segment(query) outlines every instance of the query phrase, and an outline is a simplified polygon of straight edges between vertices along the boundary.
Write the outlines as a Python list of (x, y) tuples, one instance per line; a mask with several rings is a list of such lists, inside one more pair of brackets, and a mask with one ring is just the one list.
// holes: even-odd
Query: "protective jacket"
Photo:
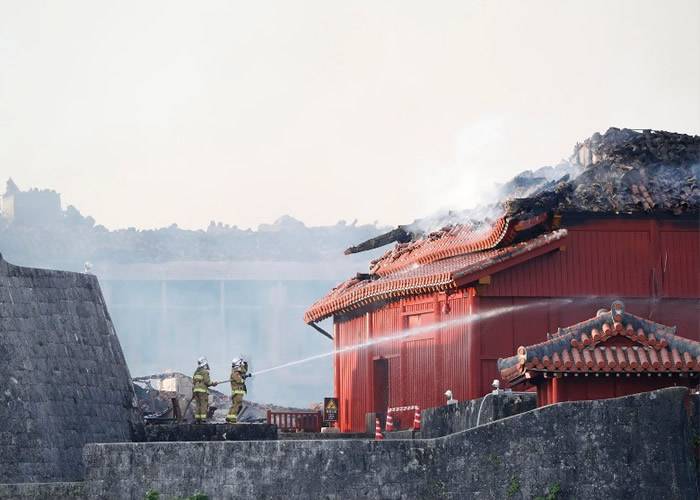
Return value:
[(206, 367), (198, 367), (195, 372), (193, 378), (194, 385), (193, 390), (194, 393), (203, 393), (208, 394), (208, 388), (215, 384), (211, 382), (209, 371)]
[(244, 395), (246, 394), (247, 390), (245, 382), (247, 370), (244, 366), (238, 366), (232, 369), (230, 380), (231, 382), (231, 390), (232, 396), (239, 394)]

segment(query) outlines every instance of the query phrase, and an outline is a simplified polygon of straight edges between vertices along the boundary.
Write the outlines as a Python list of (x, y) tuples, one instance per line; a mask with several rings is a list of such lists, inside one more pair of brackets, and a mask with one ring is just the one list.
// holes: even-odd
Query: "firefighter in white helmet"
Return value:
[(230, 377), (232, 402), (226, 419), (228, 423), (237, 423), (239, 413), (242, 406), (243, 399), (247, 391), (245, 380), (253, 375), (248, 373), (248, 363), (245, 358), (239, 357), (232, 360), (232, 368)]
[(197, 368), (193, 376), (193, 397), (195, 401), (195, 411), (194, 415), (196, 423), (203, 423), (208, 418), (208, 405), (209, 387), (217, 385), (217, 382), (212, 381), (210, 377), (208, 361), (205, 357), (200, 357), (197, 362)]

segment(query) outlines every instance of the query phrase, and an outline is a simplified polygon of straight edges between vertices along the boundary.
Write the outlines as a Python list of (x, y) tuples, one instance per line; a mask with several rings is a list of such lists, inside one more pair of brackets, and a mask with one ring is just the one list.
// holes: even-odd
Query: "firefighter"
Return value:
[(253, 375), (248, 373), (248, 362), (243, 358), (237, 358), (232, 361), (232, 369), (230, 378), (232, 403), (226, 419), (228, 423), (237, 423), (238, 415), (242, 406), (243, 399), (247, 391), (245, 380)]
[(198, 366), (193, 377), (193, 397), (195, 401), (195, 411), (194, 415), (196, 423), (203, 423), (208, 418), (208, 404), (209, 388), (218, 384), (210, 379), (208, 360), (204, 357), (200, 357), (197, 362)]

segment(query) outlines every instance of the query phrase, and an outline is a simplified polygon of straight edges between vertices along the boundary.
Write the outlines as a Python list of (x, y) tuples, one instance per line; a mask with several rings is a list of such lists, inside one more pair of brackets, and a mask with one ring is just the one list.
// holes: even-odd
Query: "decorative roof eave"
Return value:
[(450, 274), (445, 274), (445, 276), (437, 282), (429, 284), (418, 283), (402, 285), (399, 283), (389, 289), (372, 291), (366, 294), (360, 295), (357, 290), (351, 294), (347, 299), (340, 298), (333, 302), (309, 309), (305, 314), (304, 321), (308, 323), (321, 321), (331, 316), (345, 313), (368, 306), (374, 303), (389, 300), (394, 300), (406, 297), (431, 293), (445, 291), (455, 288), (455, 284)]
[[(656, 323), (625, 312), (622, 301), (614, 301), (610, 311), (600, 310), (596, 317), (563, 329), (547, 341), (527, 347), (519, 346), (516, 355), (498, 360), (498, 368), (503, 379), (515, 385), (536, 377), (539, 372), (584, 374), (589, 373), (691, 373), (700, 374), (700, 342), (677, 336), (676, 328)], [(615, 337), (622, 339), (632, 345), (603, 345)]]
[[(329, 299), (330, 295), (314, 304), (305, 314), (304, 321), (307, 323), (320, 321), (333, 315), (341, 314), (367, 306), (377, 302), (449, 290), (460, 287), (469, 282), (462, 277), (466, 276), (471, 281), (477, 281), (479, 277), (495, 273), (557, 249), (564, 245), (568, 231), (561, 229), (503, 249), (504, 253), (476, 266), (471, 266), (455, 271), (438, 273), (434, 275), (403, 278), (397, 272), (397, 278), (385, 277), (380, 281), (362, 283), (355, 280), (348, 280), (336, 289), (337, 297)], [(514, 263), (508, 264), (512, 258)]]

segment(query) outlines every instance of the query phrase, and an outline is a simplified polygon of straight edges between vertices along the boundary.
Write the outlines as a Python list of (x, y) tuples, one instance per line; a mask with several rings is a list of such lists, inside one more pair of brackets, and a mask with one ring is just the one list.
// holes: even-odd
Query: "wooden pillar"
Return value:
[[(358, 365), (358, 369), (362, 370), (364, 368), (364, 375), (363, 379), (367, 382), (364, 388), (365, 392), (364, 407), (362, 410), (362, 416), (374, 411), (374, 376), (373, 363), (372, 359), (376, 348), (373, 346), (358, 350), (357, 354), (358, 364), (362, 358), (364, 367)], [(366, 342), (372, 338), (372, 317), (370, 311), (365, 314), (364, 336), (363, 341)]]
[[(468, 395), (468, 399), (477, 399), (481, 394), (481, 379), (480, 326), (478, 321), (467, 323), (467, 351)], [(472, 316), (479, 313), (479, 301), (475, 289), (471, 288), (468, 291), (468, 315)]]
[(550, 383), (552, 395), (551, 393), (551, 403), (556, 403), (560, 402), (560, 381), (557, 377), (552, 377)]
[(536, 387), (537, 391), (537, 406), (539, 407), (544, 406), (548, 404), (548, 400), (547, 389), (548, 385), (544, 382), (540, 380)]
[(334, 425), (342, 430), (346, 424), (344, 421), (345, 413), (344, 394), (341, 394), (341, 355), (337, 352), (341, 346), (339, 333), (340, 329), (334, 319), (333, 320), (333, 341), (335, 353), (334, 356), (333, 370), (334, 382), (334, 396), (337, 398), (339, 407), (337, 413), (337, 421)]

